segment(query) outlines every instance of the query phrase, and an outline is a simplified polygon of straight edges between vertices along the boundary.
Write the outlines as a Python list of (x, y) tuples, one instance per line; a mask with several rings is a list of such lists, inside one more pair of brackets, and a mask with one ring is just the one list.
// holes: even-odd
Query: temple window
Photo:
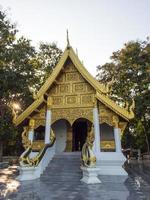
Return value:
[(115, 150), (115, 146), (114, 135), (114, 131), (113, 127), (109, 125), (106, 123), (102, 123), (100, 126), (100, 132), (101, 136), (100, 134), (101, 142), (101, 151), (108, 152), (114, 152)]

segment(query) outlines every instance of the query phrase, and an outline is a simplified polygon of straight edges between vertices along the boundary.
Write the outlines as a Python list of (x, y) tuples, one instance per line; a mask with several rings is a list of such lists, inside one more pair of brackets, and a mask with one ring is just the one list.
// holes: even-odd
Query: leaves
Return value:
[[(141, 148), (145, 149), (144, 148), (145, 144), (147, 145), (147, 149), (149, 149), (150, 137), (150, 79), (150, 44), (148, 37), (146, 41), (133, 41), (126, 43), (122, 49), (112, 53), (111, 62), (104, 65), (97, 68), (98, 72), (97, 76), (98, 80), (104, 83), (108, 82), (113, 78), (115, 81), (112, 87), (112, 91), (109, 98), (112, 98), (117, 102), (121, 103), (127, 101), (131, 103), (133, 96), (135, 100), (135, 119), (130, 122), (129, 127), (129, 133), (130, 131), (130, 127), (134, 127), (134, 131), (130, 134), (137, 136), (135, 141), (135, 145), (141, 142), (138, 140), (144, 141)], [(138, 126), (141, 121), (145, 129), (140, 130), (142, 129)], [(144, 134), (144, 138), (148, 137), (148, 141), (142, 139)]]
[(62, 52), (55, 43), (49, 44), (41, 43), (38, 50), (30, 44), (32, 42), (24, 37), (16, 38), (17, 29), (16, 29), (15, 25), (11, 24), (4, 12), (0, 11), (0, 140), (8, 143), (9, 140), (14, 140), (20, 138), (20, 134), (17, 128), (13, 126), (12, 119), (12, 114), (9, 106), (11, 102), (16, 102), (20, 104), (22, 111), (33, 102), (32, 94), (30, 89), (38, 90), (41, 86), (45, 80), (50, 74), (59, 60)]
[(41, 86), (49, 76), (58, 62), (62, 54), (62, 51), (57, 47), (55, 43), (49, 44), (51, 43), (40, 43), (39, 50), (37, 52), (36, 61), (38, 62), (37, 67), (36, 77), (37, 75), (38, 77), (40, 73), (39, 81)]

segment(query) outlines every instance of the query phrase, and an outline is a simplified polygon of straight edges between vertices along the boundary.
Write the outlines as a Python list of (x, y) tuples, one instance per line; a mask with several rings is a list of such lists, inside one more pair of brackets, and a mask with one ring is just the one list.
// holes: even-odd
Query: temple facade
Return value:
[(44, 170), (51, 161), (54, 155), (66, 152), (79, 152), (81, 151), (87, 139), (88, 134), (93, 128), (94, 136), (94, 142), (92, 147), (96, 160), (97, 173), (104, 175), (121, 175), (126, 176), (127, 174), (122, 167), (125, 160), (121, 150), (121, 142), (120, 138), (124, 131), (128, 121), (134, 117), (133, 108), (133, 104), (128, 110), (119, 106), (108, 97), (108, 84), (104, 85), (100, 83), (92, 77), (80, 61), (71, 46), (68, 45), (65, 50), (59, 62), (52, 73), (34, 97), (35, 99), (33, 103), (22, 113), (14, 120), (16, 126), (21, 125), (25, 128), (22, 134), (22, 140), (25, 150), (20, 158), (20, 180), (28, 180), (38, 178), (40, 177)]

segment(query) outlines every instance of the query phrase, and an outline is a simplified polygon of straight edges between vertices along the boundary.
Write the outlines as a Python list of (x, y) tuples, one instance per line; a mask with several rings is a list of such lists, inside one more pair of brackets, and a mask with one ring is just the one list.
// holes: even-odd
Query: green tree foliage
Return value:
[(16, 146), (16, 138), (20, 138), (20, 133), (18, 134), (16, 127), (13, 126), (12, 120), (11, 107), (14, 102), (19, 103), (23, 111), (33, 100), (32, 96), (31, 89), (37, 90), (45, 80), (51, 72), (57, 63), (61, 55), (62, 51), (54, 44), (47, 44), (41, 43), (39, 49), (37, 50), (31, 45), (31, 41), (23, 37), (17, 39), (16, 35), (17, 31), (16, 27), (8, 20), (6, 14), (2, 11), (0, 11), (0, 142), (1, 146), (14, 140), (14, 146)]
[[(36, 62), (37, 60), (38, 62), (37, 73), (35, 74), (39, 77), (40, 74), (40, 85), (42, 85), (49, 76), (58, 62), (62, 54), (62, 52), (57, 46), (55, 43), (49, 44), (51, 43), (40, 43), (39, 50), (37, 50)], [(41, 75), (42, 73), (42, 77)]]
[(125, 44), (123, 48), (118, 51), (113, 53), (111, 57), (111, 62), (98, 67), (97, 69), (98, 71), (97, 78), (104, 83), (110, 82), (113, 78), (112, 88), (109, 94), (111, 98), (117, 102), (122, 105), (127, 106), (126, 101), (130, 104), (133, 97), (135, 100), (135, 119), (130, 122), (127, 132), (131, 134), (132, 139), (133, 143), (132, 146), (136, 148), (140, 148), (144, 151), (146, 150), (150, 153), (149, 143), (150, 145), (150, 45), (149, 38), (145, 41), (132, 41)]

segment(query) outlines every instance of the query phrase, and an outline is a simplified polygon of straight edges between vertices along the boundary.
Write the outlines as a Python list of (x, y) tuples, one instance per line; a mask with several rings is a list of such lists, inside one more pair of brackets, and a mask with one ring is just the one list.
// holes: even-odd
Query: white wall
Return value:
[(67, 133), (67, 124), (65, 120), (60, 120), (56, 122), (52, 125), (52, 128), (56, 136), (56, 153), (59, 153), (64, 151), (66, 147)]

